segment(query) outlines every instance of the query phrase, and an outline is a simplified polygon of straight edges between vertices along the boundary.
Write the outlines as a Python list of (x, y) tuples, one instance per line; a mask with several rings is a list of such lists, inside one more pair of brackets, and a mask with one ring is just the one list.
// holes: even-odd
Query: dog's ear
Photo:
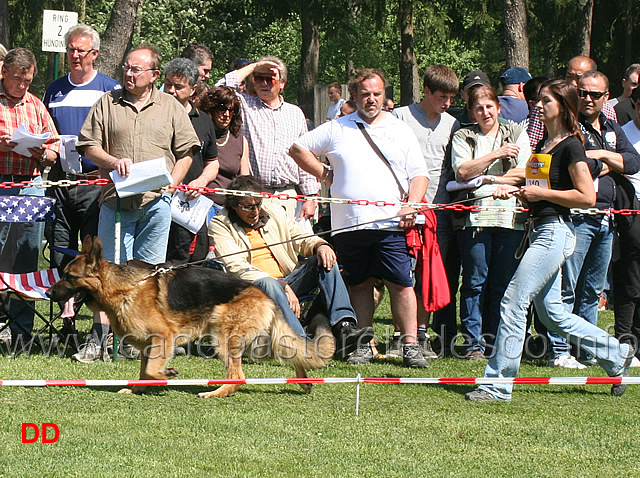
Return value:
[(98, 264), (103, 258), (103, 246), (101, 240), (97, 236), (94, 237), (92, 246), (88, 255), (89, 262), (93, 264)]
[(86, 257), (87, 264), (96, 266), (102, 260), (103, 256), (103, 246), (101, 241), (97, 236), (92, 239), (90, 236), (86, 236), (83, 242), (82, 252)]
[(88, 254), (92, 248), (93, 240), (92, 242), (92, 238), (89, 234), (83, 239), (82, 248), (82, 253)]

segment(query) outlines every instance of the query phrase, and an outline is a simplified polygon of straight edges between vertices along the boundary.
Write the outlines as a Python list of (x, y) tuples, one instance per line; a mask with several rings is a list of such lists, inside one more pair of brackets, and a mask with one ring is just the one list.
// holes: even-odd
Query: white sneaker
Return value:
[(631, 368), (640, 368), (640, 360), (636, 357), (634, 356), (631, 362), (630, 367)]
[(563, 356), (556, 357), (548, 361), (548, 366), (553, 367), (558, 367), (570, 369), (585, 369), (588, 367), (576, 360), (576, 358), (570, 355), (561, 355)]

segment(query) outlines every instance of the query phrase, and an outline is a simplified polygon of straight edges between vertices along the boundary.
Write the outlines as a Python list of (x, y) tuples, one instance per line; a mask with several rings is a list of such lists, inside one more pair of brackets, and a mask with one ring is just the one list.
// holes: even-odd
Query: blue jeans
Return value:
[[(496, 333), (500, 317), (500, 303), (519, 262), (514, 257), (522, 238), (523, 231), (494, 227), (480, 229), (474, 228), (467, 228), (458, 232), (458, 240), (463, 271), (460, 293), (460, 316), (462, 331), (468, 351), (479, 351), (484, 352), (486, 343), (484, 335), (492, 339)], [(489, 305), (483, 307), (486, 300)]]
[[(154, 265), (165, 262), (169, 232), (171, 224), (170, 195), (162, 193), (162, 195), (139, 209), (121, 209), (120, 259), (121, 263), (134, 259)], [(115, 233), (116, 209), (107, 203), (103, 203), (100, 208), (100, 214), (98, 226), (98, 236), (103, 243), (105, 260), (113, 262), (115, 255)]]
[[(540, 316), (540, 320), (550, 329), (568, 338), (594, 357), (610, 376), (617, 375), (623, 368), (630, 346), (618, 342), (614, 337), (578, 316), (567, 312), (562, 300), (561, 266), (575, 249), (575, 236), (570, 226), (560, 222), (541, 224), (530, 232), (530, 244), (516, 271), (501, 303), (501, 320), (496, 339), (495, 353), (489, 360), (484, 373), (484, 377), (515, 377), (519, 370), (525, 334), (527, 311), (532, 300)], [(511, 400), (513, 384), (491, 384), (478, 387), (503, 400)]]
[(574, 253), (566, 262), (563, 268), (562, 297), (568, 311), (573, 312), (593, 324), (597, 324), (599, 295), (604, 291), (607, 279), (607, 274), (612, 252), (614, 230), (609, 221), (604, 222), (596, 216), (579, 214), (572, 216), (576, 237), (576, 247)]
[[(44, 222), (32, 222), (30, 223), (0, 223), (0, 270), (4, 272), (19, 273), (33, 272), (38, 270), (38, 260), (41, 247), (45, 224)], [(10, 324), (11, 334), (30, 334), (33, 328), (34, 313), (18, 300), (10, 299), (9, 310), (10, 315), (13, 319)], [(27, 188), (17, 187), (9, 189), (0, 188), (0, 196), (21, 195), (42, 197), (45, 193), (44, 189), (34, 185)], [(33, 183), (39, 183), (43, 179), (39, 176), (33, 179)], [(0, 174), (0, 183), (4, 181)]]
[[(304, 296), (317, 287), (321, 288), (320, 292), (327, 310), (329, 321), (332, 326), (347, 318), (355, 320), (356, 316), (349, 299), (348, 292), (340, 274), (337, 264), (329, 271), (318, 265), (317, 256), (312, 256), (303, 264), (297, 268), (284, 279), (290, 286), (298, 298)], [(307, 336), (300, 322), (291, 309), (284, 289), (276, 279), (272, 278), (257, 279), (253, 284), (265, 292), (282, 310), (286, 320), (295, 332), (302, 337)]]

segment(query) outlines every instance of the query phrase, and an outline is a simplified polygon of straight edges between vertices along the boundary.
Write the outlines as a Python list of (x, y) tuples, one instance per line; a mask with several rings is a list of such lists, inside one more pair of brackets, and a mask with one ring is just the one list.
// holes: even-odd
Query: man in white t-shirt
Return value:
[[(349, 82), (349, 90), (357, 105), (357, 112), (324, 124), (296, 140), (288, 153), (301, 168), (330, 185), (333, 197), (390, 203), (400, 203), (407, 192), (409, 202), (422, 202), (428, 186), (428, 171), (416, 136), (406, 124), (382, 110), (385, 98), (386, 81), (382, 73), (371, 68), (359, 71)], [(411, 271), (411, 263), (403, 230), (415, 224), (414, 209), (395, 205), (376, 205), (332, 204), (332, 224), (334, 244), (345, 274), (345, 280), (351, 287), (351, 301), (357, 316), (359, 327), (371, 326), (373, 319), (373, 283), (376, 278), (382, 278), (390, 293), (392, 313), (403, 335), (403, 364), (409, 367), (424, 368), (428, 366), (417, 343), (417, 306)], [(374, 357), (369, 344), (362, 344), (347, 361), (350, 363), (367, 363)], [(365, 130), (386, 158), (390, 167), (385, 164), (365, 138)], [(328, 157), (331, 169), (316, 160), (319, 155)], [(397, 215), (396, 221), (388, 219)]]
[(334, 82), (329, 85), (328, 90), (328, 97), (331, 103), (328, 109), (326, 120), (326, 122), (340, 117), (341, 109), (342, 105), (347, 101), (342, 97), (341, 87), (340, 83)]

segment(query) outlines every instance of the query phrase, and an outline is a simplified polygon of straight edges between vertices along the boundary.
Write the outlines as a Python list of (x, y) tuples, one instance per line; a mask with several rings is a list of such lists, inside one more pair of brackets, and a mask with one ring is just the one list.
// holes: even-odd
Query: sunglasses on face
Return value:
[(264, 82), (268, 84), (273, 85), (278, 82), (277, 78), (273, 76), (254, 75), (253, 78), (254, 82), (259, 84), (260, 83)]
[(227, 112), (232, 113), (236, 110), (235, 109), (234, 107), (227, 107), (223, 105), (216, 105), (213, 110), (223, 113)]
[(251, 211), (260, 209), (262, 205), (262, 201), (260, 201), (260, 202), (256, 204), (246, 205), (238, 205), (240, 209), (247, 212), (251, 212)]
[(607, 92), (588, 91), (586, 90), (580, 89), (579, 88), (578, 93), (581, 98), (585, 98), (589, 96), (594, 100), (598, 100), (602, 98)]

